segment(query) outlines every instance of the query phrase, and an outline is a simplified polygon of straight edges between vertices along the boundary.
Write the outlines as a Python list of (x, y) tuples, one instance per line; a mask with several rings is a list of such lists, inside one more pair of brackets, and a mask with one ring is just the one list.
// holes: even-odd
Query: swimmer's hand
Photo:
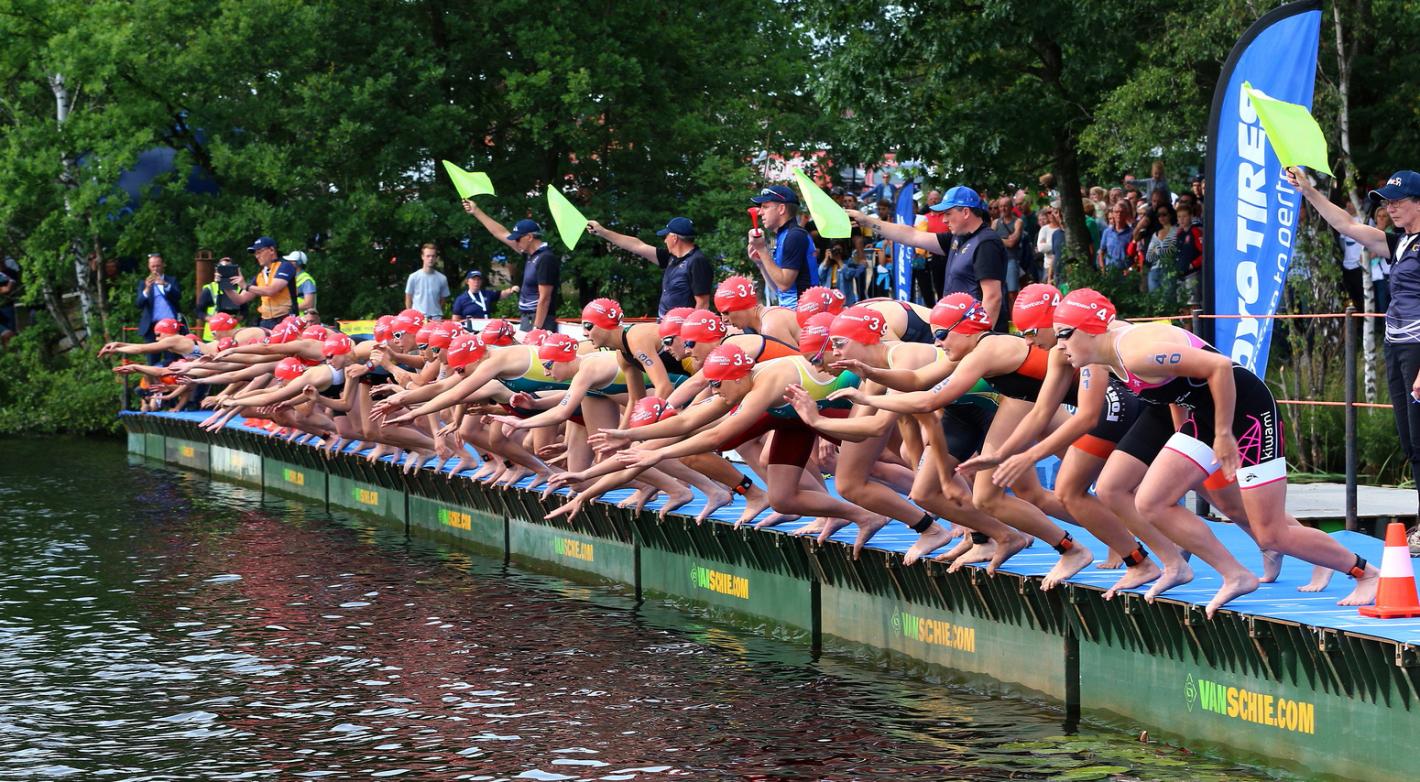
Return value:
[(1230, 430), (1225, 432), (1215, 433), (1213, 448), (1215, 456), (1219, 460), (1224, 478), (1229, 481), (1234, 480), (1237, 472), (1240, 468), (1240, 459), (1237, 442)]

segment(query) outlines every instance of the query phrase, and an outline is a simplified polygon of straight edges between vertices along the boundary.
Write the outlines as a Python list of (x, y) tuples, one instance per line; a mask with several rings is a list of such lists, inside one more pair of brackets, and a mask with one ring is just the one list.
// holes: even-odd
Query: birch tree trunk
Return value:
[[(83, 238), (76, 236), (71, 237), (69, 251), (72, 257), (76, 286), (86, 333), (91, 331), (96, 321), (94, 312), (95, 298), (85, 254)], [(58, 126), (62, 129), (73, 108), (74, 99), (68, 89), (62, 74), (52, 74), (48, 80), (56, 103), (56, 117)], [(66, 214), (73, 217), (72, 192), (78, 185), (77, 166), (72, 156), (64, 155), (63, 160), (62, 185), (65, 189), (64, 201)], [(81, 347), (76, 341), (75, 347)]]
[[(1338, 80), (1339, 106), (1338, 127), (1340, 135), (1340, 154), (1346, 171), (1345, 191), (1358, 215), (1365, 214), (1365, 207), (1351, 155), (1349, 112), (1349, 90), (1354, 46), (1348, 51), (1345, 41), (1341, 4), (1339, 0), (1332, 5), (1334, 21), (1335, 41), (1338, 66)], [(1378, 395), (1376, 364), (1376, 318), (1362, 317), (1362, 357), (1363, 399), (1376, 402)], [(1364, 252), (1362, 263), (1365, 311), (1372, 312), (1375, 304), (1374, 289), (1370, 275), (1370, 253)]]

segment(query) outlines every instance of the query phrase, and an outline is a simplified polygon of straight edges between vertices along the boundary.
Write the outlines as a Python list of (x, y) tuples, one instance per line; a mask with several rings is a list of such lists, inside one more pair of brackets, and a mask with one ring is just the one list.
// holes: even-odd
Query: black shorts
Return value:
[(995, 406), (968, 402), (960, 402), (949, 405), (942, 410), (941, 423), (946, 440), (949, 454), (958, 462), (964, 462), (981, 451), (995, 414)]
[[(1236, 393), (1232, 432), (1238, 444), (1241, 467), (1237, 476), (1239, 486), (1245, 490), (1286, 479), (1285, 445), (1281, 418), (1274, 398), (1263, 382), (1249, 370), (1235, 365), (1233, 371)], [(1118, 445), (1119, 449), (1149, 465), (1164, 448), (1191, 459), (1210, 479), (1218, 470), (1219, 465), (1213, 450), (1214, 421), (1212, 404), (1194, 409), (1180, 428), (1174, 430), (1169, 405), (1142, 404), (1138, 419)], [(1208, 481), (1209, 488), (1218, 487), (1218, 482)]]
[(1107, 388), (1103, 409), (1099, 420), (1090, 432), (1078, 438), (1071, 446), (1101, 458), (1107, 458), (1132, 428), (1144, 405), (1138, 398), (1115, 380), (1111, 380)]

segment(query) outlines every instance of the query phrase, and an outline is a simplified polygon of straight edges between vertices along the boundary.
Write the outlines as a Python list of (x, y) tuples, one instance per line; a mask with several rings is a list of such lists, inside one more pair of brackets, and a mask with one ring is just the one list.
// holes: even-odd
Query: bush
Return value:
[(49, 347), (58, 344), (61, 334), (48, 318), (39, 318), (35, 324), (15, 337), (0, 357), (0, 434), (29, 433), (116, 433), (120, 428), (116, 415), (120, 407), (122, 382), (92, 351), (83, 348), (55, 355)]

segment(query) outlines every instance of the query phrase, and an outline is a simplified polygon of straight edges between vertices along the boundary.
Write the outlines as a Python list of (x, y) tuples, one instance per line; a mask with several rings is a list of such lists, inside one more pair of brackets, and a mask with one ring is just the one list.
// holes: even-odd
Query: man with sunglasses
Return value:
[(848, 213), (858, 225), (865, 225), (888, 239), (947, 257), (944, 294), (964, 293), (981, 302), (991, 327), (998, 332), (1007, 332), (1009, 318), (1006, 310), (1005, 285), (1007, 253), (1004, 241), (988, 224), (988, 206), (973, 189), (960, 185), (950, 188), (941, 202), (930, 208), (944, 214), (949, 233), (938, 234), (923, 232), (910, 225), (900, 224), (851, 209)]
[(765, 231), (773, 231), (775, 236), (774, 246), (771, 254), (764, 231), (752, 230), (748, 235), (748, 254), (760, 270), (768, 284), (778, 291), (778, 305), (792, 309), (796, 306), (799, 294), (819, 283), (817, 272), (817, 253), (811, 236), (798, 222), (800, 203), (794, 191), (786, 186), (768, 186), (749, 200), (758, 207), (761, 224)]

